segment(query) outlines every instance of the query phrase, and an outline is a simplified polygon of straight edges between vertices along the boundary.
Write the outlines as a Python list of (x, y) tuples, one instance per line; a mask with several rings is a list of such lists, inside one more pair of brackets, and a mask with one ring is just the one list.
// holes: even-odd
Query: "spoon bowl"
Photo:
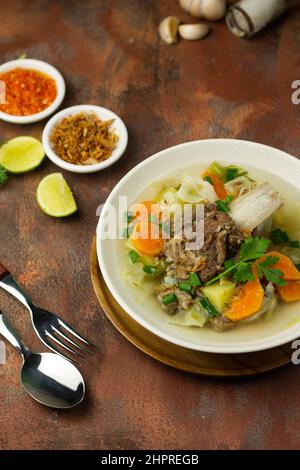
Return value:
[(20, 377), (22, 385), (31, 397), (40, 403), (48, 407), (64, 409), (71, 408), (77, 405), (83, 401), (85, 394), (85, 385), (83, 377), (77, 368), (70, 362), (66, 359), (54, 353), (33, 353), (23, 342), (14, 330), (4, 315), (0, 312), (0, 334), (10, 342), (16, 349), (22, 357), (23, 361)]
[(53, 353), (34, 353), (30, 352), (26, 355), (21, 372), (21, 381), (23, 386), (30, 396), (40, 403), (49, 407), (64, 409), (73, 407), (81, 403), (84, 398), (85, 392), (85, 384), (82, 376), (76, 367), (68, 361)]

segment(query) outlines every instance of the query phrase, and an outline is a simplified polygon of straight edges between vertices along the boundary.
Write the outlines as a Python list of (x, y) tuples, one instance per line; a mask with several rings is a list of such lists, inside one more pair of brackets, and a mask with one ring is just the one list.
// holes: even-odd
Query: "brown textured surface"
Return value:
[[(171, 13), (178, 13), (183, 20), (189, 17), (172, 1), (124, 0), (52, 1), (0, 0), (1, 19), (0, 46), (1, 61), (12, 59), (25, 52), (28, 56), (46, 60), (57, 66), (66, 78), (68, 91), (64, 106), (87, 102), (106, 106), (119, 113), (128, 125), (130, 143), (126, 154), (119, 164), (101, 173), (89, 176), (65, 174), (76, 195), (81, 212), (67, 220), (50, 219), (39, 210), (35, 201), (35, 189), (41, 177), (57, 169), (47, 160), (33, 173), (11, 179), (0, 191), (1, 229), (0, 236), (0, 259), (30, 292), (36, 301), (63, 316), (99, 345), (99, 353), (82, 368), (87, 382), (88, 398), (82, 406), (69, 412), (57, 412), (42, 408), (25, 396), (18, 383), (19, 357), (8, 347), (7, 366), (0, 366), (0, 448), (51, 449), (72, 448), (202, 448), (217, 449), (299, 447), (300, 402), (296, 397), (300, 382), (300, 372), (294, 365), (262, 376), (245, 379), (210, 379), (189, 375), (163, 366), (140, 352), (125, 340), (103, 316), (92, 289), (89, 272), (89, 249), (97, 221), (96, 209), (119, 179), (139, 161), (165, 147), (196, 138), (227, 137), (254, 140), (281, 148), (295, 155), (300, 156), (300, 107), (291, 104), (291, 82), (299, 78), (300, 12), (293, 12), (250, 41), (241, 41), (231, 35), (222, 23), (215, 25), (213, 33), (202, 42), (183, 42), (172, 48), (160, 43), (156, 30), (160, 19)], [(5, 294), (0, 292), (0, 305), (31, 346), (41, 347), (33, 337), (27, 313)], [(40, 138), (43, 123), (20, 127), (0, 122), (1, 139), (29, 133)]]
[(8, 272), (6, 268), (0, 263), (0, 280), (5, 276), (9, 273)]

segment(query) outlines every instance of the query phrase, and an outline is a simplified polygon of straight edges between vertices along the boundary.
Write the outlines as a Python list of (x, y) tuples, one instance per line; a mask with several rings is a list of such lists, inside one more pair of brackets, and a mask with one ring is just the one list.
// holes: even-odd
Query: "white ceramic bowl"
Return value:
[[(112, 165), (122, 156), (126, 149), (128, 141), (128, 135), (126, 127), (122, 119), (110, 110), (103, 107), (92, 105), (76, 105), (62, 110), (51, 118), (46, 125), (43, 132), (42, 140), (45, 151), (50, 160), (58, 166), (68, 171), (79, 173), (91, 173), (100, 171)], [(119, 138), (116, 148), (113, 151), (111, 157), (104, 161), (96, 164), (88, 165), (78, 165), (67, 162), (61, 159), (53, 150), (50, 140), (50, 136), (54, 127), (65, 117), (80, 113), (81, 112), (94, 112), (102, 120), (107, 120), (114, 119), (114, 122), (112, 126), (115, 130)]]
[(243, 353), (268, 349), (281, 345), (299, 337), (300, 333), (300, 301), (288, 304), (281, 303), (271, 320), (247, 322), (221, 334), (208, 327), (200, 328), (182, 327), (168, 324), (164, 313), (153, 296), (146, 296), (138, 289), (130, 287), (122, 278), (123, 263), (125, 259), (124, 240), (111, 240), (102, 238), (105, 228), (105, 213), (109, 203), (118, 208), (118, 196), (127, 195), (129, 205), (135, 202), (144, 200), (152, 195), (148, 185), (153, 181), (162, 180), (171, 176), (180, 175), (185, 171), (194, 174), (201, 171), (214, 161), (226, 164), (233, 163), (248, 169), (253, 176), (261, 180), (268, 180), (284, 197), (288, 191), (299, 197), (300, 183), (300, 161), (280, 150), (256, 143), (236, 140), (217, 139), (190, 142), (166, 149), (147, 159), (131, 170), (116, 186), (108, 198), (101, 213), (97, 231), (97, 250), (100, 267), (105, 280), (111, 292), (118, 302), (131, 317), (154, 334), (172, 343), (195, 350), (217, 353)]
[(27, 116), (17, 116), (8, 114), (4, 112), (0, 111), (0, 119), (9, 122), (19, 124), (30, 124), (44, 119), (55, 112), (57, 108), (61, 105), (65, 95), (65, 82), (63, 77), (59, 71), (54, 67), (46, 62), (34, 59), (19, 59), (11, 61), (5, 63), (0, 66), (0, 73), (7, 72), (16, 68), (31, 69), (44, 73), (55, 80), (57, 88), (57, 96), (50, 106), (38, 113)]

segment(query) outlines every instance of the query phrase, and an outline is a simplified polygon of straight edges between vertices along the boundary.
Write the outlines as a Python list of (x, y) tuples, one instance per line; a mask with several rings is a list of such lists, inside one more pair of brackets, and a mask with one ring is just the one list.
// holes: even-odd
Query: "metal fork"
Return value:
[(86, 357), (83, 353), (91, 353), (89, 347), (96, 348), (91, 342), (86, 339), (75, 330), (66, 322), (54, 314), (46, 310), (40, 308), (34, 304), (29, 296), (24, 291), (6, 268), (0, 262), (0, 286), (20, 301), (30, 312), (32, 324), (37, 335), (40, 339), (49, 349), (77, 365), (79, 362), (58, 349), (57, 345), (77, 357), (85, 358)]

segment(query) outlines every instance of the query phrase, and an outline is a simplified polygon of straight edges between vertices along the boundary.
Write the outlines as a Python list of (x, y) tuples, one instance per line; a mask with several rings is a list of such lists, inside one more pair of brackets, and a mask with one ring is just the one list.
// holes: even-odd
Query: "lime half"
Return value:
[(65, 217), (72, 214), (77, 210), (77, 206), (71, 190), (61, 173), (53, 173), (42, 179), (38, 186), (36, 195), (38, 203), (43, 212), (52, 217)]
[(9, 172), (17, 174), (25, 173), (34, 169), (39, 166), (44, 158), (45, 154), (43, 147), (40, 141), (30, 136), (21, 136), (12, 139), (3, 144), (0, 148), (0, 164)]

